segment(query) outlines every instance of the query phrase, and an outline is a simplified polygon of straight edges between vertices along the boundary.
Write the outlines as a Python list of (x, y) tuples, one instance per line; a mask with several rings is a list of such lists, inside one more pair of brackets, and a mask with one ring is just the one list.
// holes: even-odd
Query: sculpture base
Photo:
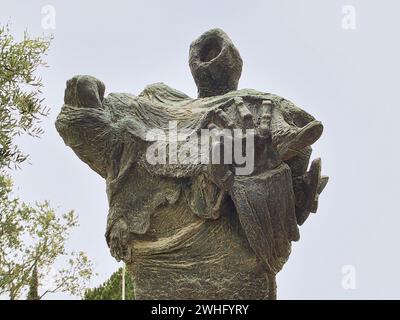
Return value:
[(275, 293), (270, 291), (270, 286), (267, 274), (262, 274), (255, 272), (240, 272), (219, 266), (212, 270), (207, 265), (200, 265), (188, 270), (182, 270), (179, 268), (160, 271), (150, 268), (142, 267), (138, 270), (131, 272), (134, 280), (135, 299), (144, 300), (196, 299), (213, 299), (217, 300), (228, 299), (241, 299), (256, 300), (275, 299)]

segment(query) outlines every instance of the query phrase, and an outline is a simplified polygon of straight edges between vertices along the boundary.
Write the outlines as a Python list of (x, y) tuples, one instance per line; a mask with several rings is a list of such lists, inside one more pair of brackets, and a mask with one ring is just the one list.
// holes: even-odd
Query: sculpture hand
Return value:
[(118, 261), (122, 260), (126, 261), (130, 259), (130, 253), (128, 244), (129, 240), (129, 232), (127, 224), (123, 219), (119, 219), (119, 220), (115, 222), (113, 226), (111, 227), (111, 231), (108, 239), (108, 243), (112, 256), (118, 260)]
[(65, 90), (64, 103), (70, 105), (79, 107), (92, 108), (101, 108), (104, 96), (105, 90), (105, 85), (99, 80), (91, 76), (83, 75), (78, 75), (67, 81), (67, 86)]
[[(222, 189), (228, 191), (232, 185), (234, 174), (233, 169), (239, 166), (235, 163), (229, 164), (224, 162), (225, 147), (226, 142), (234, 147), (241, 143), (243, 147), (248, 143), (248, 139), (254, 139), (254, 150), (252, 150), (254, 158), (254, 169), (253, 173), (255, 173), (274, 168), (281, 163), (276, 149), (271, 142), (270, 125), (272, 108), (275, 106), (268, 100), (263, 101), (259, 125), (254, 124), (253, 116), (249, 109), (245, 106), (241, 98), (234, 98), (227, 106), (233, 103), (239, 116), (238, 123), (240, 123), (241, 128), (232, 120), (224, 110), (220, 109), (216, 110), (213, 119), (218, 125), (229, 132), (234, 129), (253, 129), (253, 133), (242, 132), (242, 137), (238, 141), (235, 135), (224, 135), (224, 131), (221, 130), (213, 123), (209, 125), (210, 132), (218, 142), (214, 143), (212, 147), (212, 154), (219, 151), (220, 156), (219, 163), (209, 164), (207, 168), (209, 177), (212, 181)], [(224, 136), (224, 142), (222, 142), (217, 137)], [(227, 141), (233, 137), (234, 141)]]

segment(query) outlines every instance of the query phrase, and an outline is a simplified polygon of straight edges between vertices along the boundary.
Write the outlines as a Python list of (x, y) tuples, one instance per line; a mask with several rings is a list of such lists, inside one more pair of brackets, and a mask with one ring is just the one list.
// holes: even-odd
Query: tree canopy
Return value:
[(32, 38), (25, 32), (22, 41), (16, 41), (10, 32), (8, 25), (0, 27), (0, 168), (6, 167), (15, 166), (26, 160), (27, 156), (20, 149), (15, 143), (15, 137), (24, 133), (37, 137), (43, 132), (39, 125), (41, 118), (47, 115), (48, 111), (43, 103), (44, 99), (40, 96), (43, 85), (42, 80), (36, 73), (37, 69), (47, 65), (43, 59), (50, 44), (50, 39), (40, 38)]
[(78, 225), (77, 216), (71, 211), (61, 215), (51, 208), (48, 201), (38, 202), (33, 205), (24, 202), (13, 194), (13, 183), (9, 173), (27, 159), (27, 155), (22, 152), (14, 139), (24, 133), (38, 138), (42, 132), (40, 121), (48, 112), (41, 97), (42, 79), (36, 75), (37, 69), (46, 65), (43, 59), (50, 44), (50, 39), (40, 38), (32, 38), (25, 32), (21, 41), (16, 41), (12, 35), (8, 26), (0, 26), (0, 294), (6, 294), (12, 299), (22, 298), (27, 292), (28, 299), (42, 299), (46, 294), (62, 291), (75, 295), (81, 295), (93, 274), (92, 264), (83, 252), (70, 252), (66, 250), (65, 245), (71, 230)]
[[(122, 275), (123, 269), (121, 266), (117, 271), (113, 273), (109, 279), (99, 286), (91, 289), (86, 290), (84, 297), (85, 300), (122, 300)], [(125, 282), (125, 300), (134, 300), (134, 292), (133, 283), (131, 278), (128, 273), (126, 273)]]

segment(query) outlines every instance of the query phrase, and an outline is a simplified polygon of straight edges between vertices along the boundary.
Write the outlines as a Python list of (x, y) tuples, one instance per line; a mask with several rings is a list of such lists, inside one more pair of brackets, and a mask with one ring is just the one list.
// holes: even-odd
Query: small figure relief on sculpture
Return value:
[(106, 240), (113, 257), (126, 263), (134, 282), (136, 299), (276, 299), (275, 277), (288, 259), (291, 249), (291, 242), (299, 240), (299, 225), (303, 224), (311, 212), (317, 212), (319, 195), (327, 184), (328, 177), (321, 175), (321, 159), (313, 160), (310, 165), (311, 145), (319, 139), (324, 126), (311, 115), (282, 97), (250, 89), (237, 89), (242, 69), (242, 58), (229, 37), (221, 29), (213, 29), (206, 32), (190, 45), (189, 65), (198, 90), (198, 97), (194, 99), (162, 83), (150, 84), (139, 94), (112, 93), (106, 96), (104, 83), (91, 76), (76, 76), (67, 81), (64, 104), (56, 121), (56, 127), (67, 146), (71, 147), (78, 157), (105, 179), (109, 207), (106, 235)]

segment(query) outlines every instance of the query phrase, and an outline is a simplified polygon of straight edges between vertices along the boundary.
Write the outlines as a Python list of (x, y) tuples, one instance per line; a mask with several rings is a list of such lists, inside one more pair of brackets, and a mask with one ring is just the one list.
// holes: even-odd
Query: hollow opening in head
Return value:
[(204, 43), (200, 51), (200, 60), (203, 62), (208, 62), (212, 60), (219, 55), (222, 49), (222, 47), (220, 39), (216, 38), (208, 38)]

